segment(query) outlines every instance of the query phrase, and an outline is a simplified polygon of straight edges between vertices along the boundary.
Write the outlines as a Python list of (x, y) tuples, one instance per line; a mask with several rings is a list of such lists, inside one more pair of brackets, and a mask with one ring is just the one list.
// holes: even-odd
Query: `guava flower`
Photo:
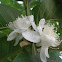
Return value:
[(27, 16), (20, 18), (18, 17), (14, 22), (10, 22), (8, 25), (8, 27), (12, 29), (13, 30), (15, 30), (9, 34), (7, 40), (8, 41), (10, 41), (16, 38), (16, 41), (14, 45), (15, 47), (18, 43), (20, 39), (21, 40), (23, 37), (21, 33), (26, 32), (24, 31), (28, 30), (31, 25), (31, 22), (29, 21), (33, 20), (33, 15), (29, 16)]
[[(22, 33), (23, 36), (25, 39), (29, 40), (30, 42), (33, 42), (33, 43), (39, 43), (38, 45), (43, 47), (41, 47), (41, 50), (40, 50), (40, 57), (43, 62), (47, 62), (46, 57), (49, 58), (48, 49), (51, 45), (52, 47), (57, 47), (61, 43), (59, 42), (59, 34), (56, 33), (57, 32), (57, 30), (56, 31), (54, 30), (55, 27), (54, 27), (54, 24), (52, 25), (50, 23), (45, 24), (45, 19), (41, 19), (38, 26), (36, 26), (33, 20), (31, 21), (32, 26), (34, 28), (35, 31), (32, 30), (28, 30)], [(40, 43), (39, 43), (40, 42)]]

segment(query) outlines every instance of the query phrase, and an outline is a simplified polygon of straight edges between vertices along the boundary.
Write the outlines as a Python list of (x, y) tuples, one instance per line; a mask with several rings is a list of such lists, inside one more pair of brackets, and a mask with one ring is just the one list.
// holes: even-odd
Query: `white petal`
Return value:
[(34, 17), (35, 16), (31, 15), (29, 16), (28, 17), (28, 18), (30, 22), (34, 21)]
[(8, 27), (14, 30), (15, 28), (13, 22), (9, 22)]
[(46, 62), (47, 62), (46, 55), (45, 54), (45, 50), (46, 49), (42, 48), (41, 47), (40, 56), (41, 61)]
[(25, 31), (25, 29), (15, 29), (14, 31), (18, 33), (21, 33)]
[(17, 35), (18, 34), (14, 31), (10, 33), (7, 39), (7, 41), (10, 41), (14, 39)]
[(27, 16), (26, 17), (20, 18), (18, 18), (13, 22), (15, 27), (17, 28), (15, 29), (28, 29), (31, 25), (29, 20)]
[(29, 19), (31, 24), (33, 28), (33, 29), (37, 31), (37, 29), (36, 25), (34, 21), (34, 16), (32, 15), (28, 17), (30, 18)]
[(19, 40), (19, 35), (17, 34), (15, 41), (14, 47), (15, 46), (18, 44)]
[(41, 25), (42, 29), (45, 23), (45, 19), (44, 18), (40, 20), (39, 25), (40, 27)]
[(14, 31), (10, 33), (7, 39), (7, 41), (11, 41), (12, 40), (16, 37), (18, 33), (21, 33), (26, 30), (16, 29)]
[(24, 38), (32, 42), (36, 43), (40, 41), (40, 37), (38, 33), (34, 31), (30, 30), (23, 32), (22, 35)]
[(49, 35), (44, 35), (46, 34), (42, 33), (41, 38), (42, 42), (41, 45), (46, 47), (50, 47), (51, 46), (55, 47), (57, 43), (56, 44), (55, 38)]
[(20, 40), (23, 38), (21, 34), (17, 34), (14, 46), (15, 46), (19, 43), (19, 39)]
[(44, 26), (45, 22), (45, 19), (41, 19), (39, 23), (39, 26), (37, 27), (38, 31), (40, 34), (41, 36), (42, 34), (42, 30)]
[(48, 48), (49, 47), (45, 47), (45, 53), (46, 57), (48, 57), (49, 59)]
[(34, 21), (32, 21), (31, 24), (34, 30), (36, 30), (38, 33), (37, 27)]
[(42, 34), (42, 27), (40, 26), (37, 27), (39, 33), (40, 33), (41, 36)]

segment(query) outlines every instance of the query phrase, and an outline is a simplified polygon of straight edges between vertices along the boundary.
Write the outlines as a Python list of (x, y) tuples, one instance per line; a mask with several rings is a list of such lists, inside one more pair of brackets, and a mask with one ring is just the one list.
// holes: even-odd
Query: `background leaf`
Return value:
[[(43, 18), (44, 18), (48, 20), (48, 19), (62, 19), (62, 10), (61, 6), (59, 6), (58, 2), (55, 0), (42, 0), (42, 2), (41, 2), (34, 7), (32, 11), (32, 15), (33, 14), (36, 21), (35, 21), (37, 25), (42, 17)], [(62, 21), (60, 20), (56, 20), (57, 21)], [(54, 21), (55, 21), (55, 20), (54, 20)]]
[(22, 51), (17, 55), (13, 61), (14, 62), (41, 62), (39, 55), (36, 56), (32, 55), (32, 49), (31, 48), (33, 47), (30, 46), (26, 46), (28, 47), (24, 47)]
[(0, 27), (5, 27), (6, 25), (7, 24), (12, 21), (13, 21), (19, 16), (21, 16), (21, 12), (18, 10), (14, 8), (1, 4), (0, 5)]
[[(17, 55), (13, 61), (14, 62), (42, 62), (40, 59), (39, 53), (38, 52), (36, 56), (33, 55), (25, 49), (23, 50)], [(58, 56), (60, 56), (59, 52), (55, 50), (56, 51), (49, 51), (50, 58), (47, 59), (47, 62), (62, 62), (62, 59)], [(30, 50), (29, 47), (28, 49)]]
[[(12, 30), (5, 28), (7, 29), (0, 29), (0, 60), (2, 60), (2, 59), (7, 57), (10, 56), (16, 55), (18, 51), (19, 53), (20, 50), (20, 46), (16, 46), (16, 47), (13, 46), (15, 41), (16, 40), (14, 40), (10, 42), (7, 41), (7, 36)], [(21, 16), (21, 12), (18, 10), (14, 8), (1, 4), (0, 5), (0, 27), (2, 28), (6, 26), (7, 23), (8, 25), (8, 23), (13, 21), (19, 16)]]

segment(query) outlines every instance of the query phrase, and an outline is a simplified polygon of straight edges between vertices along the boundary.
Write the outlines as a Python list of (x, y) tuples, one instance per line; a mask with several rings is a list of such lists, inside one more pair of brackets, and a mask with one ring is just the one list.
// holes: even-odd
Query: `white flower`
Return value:
[(22, 34), (20, 33), (26, 32), (24, 31), (28, 30), (31, 25), (31, 20), (33, 20), (33, 15), (29, 16), (27, 16), (20, 18), (19, 17), (13, 22), (11, 22), (8, 24), (9, 28), (13, 29), (14, 31), (10, 33), (7, 39), (7, 41), (10, 41), (16, 38), (16, 41), (14, 45), (15, 46), (18, 44), (19, 40), (23, 38)]
[[(40, 57), (43, 62), (46, 62), (46, 60), (47, 62), (46, 57), (49, 58), (48, 49), (50, 46), (55, 47), (59, 45), (61, 43), (57, 40), (59, 40), (59, 34), (56, 34), (56, 30), (55, 32), (54, 27), (55, 29), (54, 25), (48, 24), (50, 23), (45, 24), (45, 19), (41, 19), (39, 23), (39, 27), (38, 25), (37, 28), (33, 20), (31, 21), (32, 25), (32, 27), (33, 27), (35, 31), (29, 30), (22, 33), (23, 37), (28, 40), (35, 43), (39, 43), (40, 42), (39, 46), (40, 44), (42, 46), (40, 52)], [(43, 28), (44, 28), (44, 29), (43, 30)]]

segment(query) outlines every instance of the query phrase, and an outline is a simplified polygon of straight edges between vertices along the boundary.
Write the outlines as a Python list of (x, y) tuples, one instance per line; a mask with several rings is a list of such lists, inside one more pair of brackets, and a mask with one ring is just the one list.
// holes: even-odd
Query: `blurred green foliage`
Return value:
[(23, 4), (19, 4), (18, 1), (14, 0), (0, 0), (2, 5), (3, 4), (4, 4), (12, 7), (17, 9), (22, 12), (23, 15), (25, 11), (24, 9), (24, 5)]

